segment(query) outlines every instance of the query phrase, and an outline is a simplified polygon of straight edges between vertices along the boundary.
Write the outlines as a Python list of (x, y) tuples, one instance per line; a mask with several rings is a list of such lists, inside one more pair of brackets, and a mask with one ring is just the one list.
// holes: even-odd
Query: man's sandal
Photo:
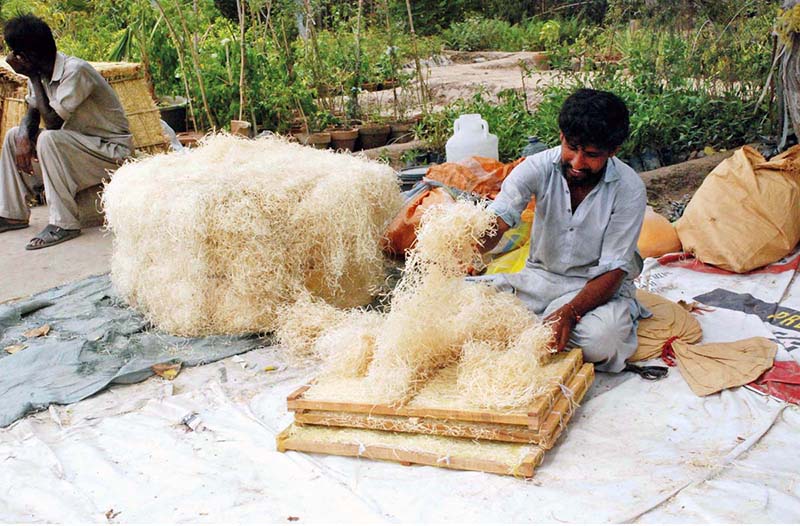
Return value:
[(0, 217), (0, 233), (13, 230), (23, 229), (29, 226), (28, 222), (13, 222), (5, 218)]
[(644, 379), (653, 381), (655, 380), (659, 380), (668, 376), (670, 370), (666, 367), (660, 366), (639, 366), (628, 363), (623, 370), (625, 372), (632, 372), (639, 375)]
[[(78, 229), (66, 229), (53, 225), (47, 225), (43, 230), (26, 245), (26, 250), (35, 250), (59, 244), (79, 236), (82, 230)], [(39, 244), (32, 244), (37, 240), (43, 242)]]

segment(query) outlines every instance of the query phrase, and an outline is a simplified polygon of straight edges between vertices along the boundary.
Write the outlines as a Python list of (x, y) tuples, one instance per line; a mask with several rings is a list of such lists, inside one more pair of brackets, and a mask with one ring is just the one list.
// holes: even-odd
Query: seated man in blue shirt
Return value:
[(497, 235), (484, 241), (484, 250), (490, 250), (505, 232), (519, 222), (521, 213), (532, 197), (537, 198), (530, 255), (523, 270), (515, 274), (500, 274), (472, 279), (492, 281), (498, 288), (515, 292), (535, 314), (552, 323), (556, 348), (581, 347), (586, 361), (594, 363), (599, 371), (620, 372), (626, 367), (625, 362), (637, 349), (636, 322), (646, 311), (636, 301), (633, 280), (641, 271), (642, 261), (636, 250), (646, 206), (645, 186), (635, 171), (614, 156), (629, 134), (629, 112), (624, 102), (612, 93), (581, 88), (566, 100), (559, 114), (561, 145), (528, 158), (511, 172), (490, 208), (498, 217)]

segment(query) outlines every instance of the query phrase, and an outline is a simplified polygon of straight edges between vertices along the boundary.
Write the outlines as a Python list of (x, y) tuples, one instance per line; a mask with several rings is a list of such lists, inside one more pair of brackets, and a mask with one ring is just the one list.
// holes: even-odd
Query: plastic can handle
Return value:
[(488, 124), (484, 119), (481, 119), (480, 121), (482, 132), (483, 137), (488, 137), (489, 133), (489, 129)]

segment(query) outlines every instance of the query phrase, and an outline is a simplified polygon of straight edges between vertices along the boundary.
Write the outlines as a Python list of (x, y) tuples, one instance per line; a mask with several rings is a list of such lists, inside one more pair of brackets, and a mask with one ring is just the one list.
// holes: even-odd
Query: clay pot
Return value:
[(413, 129), (414, 123), (412, 122), (400, 122), (396, 123), (391, 123), (390, 126), (391, 130), (389, 140), (390, 144), (406, 143), (411, 141), (414, 137)]
[(353, 151), (359, 135), (359, 130), (354, 128), (352, 129), (336, 129), (330, 130), (331, 141), (330, 145), (333, 150), (342, 150)]
[(377, 83), (373, 82), (365, 82), (361, 83), (361, 89), (368, 92), (372, 92), (377, 90)]
[(293, 134), (300, 144), (311, 146), (317, 149), (323, 149), (327, 148), (331, 141), (331, 134), (327, 132), (306, 133), (302, 132)]
[(377, 83), (376, 87), (376, 91), (388, 90), (399, 86), (398, 80), (394, 79), (387, 79)]
[(365, 124), (359, 128), (359, 140), (362, 149), (366, 150), (386, 145), (388, 139), (391, 132), (391, 128), (388, 124), (384, 125), (380, 124)]
[(302, 120), (298, 119), (294, 119), (290, 124), (289, 133), (294, 136), (303, 133), (307, 133), (307, 128), (305, 124)]
[(535, 52), (533, 55), (533, 65), (536, 70), (550, 70), (549, 58), (547, 52)]

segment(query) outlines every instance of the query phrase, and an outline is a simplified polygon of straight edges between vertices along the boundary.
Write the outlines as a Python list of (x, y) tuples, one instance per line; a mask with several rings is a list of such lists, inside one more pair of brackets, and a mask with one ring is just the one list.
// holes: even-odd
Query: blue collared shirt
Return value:
[(531, 251), (525, 267), (520, 273), (504, 276), (527, 302), (526, 296), (532, 297), (534, 311), (541, 312), (553, 300), (565, 294), (581, 290), (586, 282), (612, 270), (621, 269), (627, 273), (624, 283), (617, 295), (634, 298), (633, 279), (641, 272), (642, 262), (637, 252), (637, 243), (646, 207), (646, 190), (643, 182), (634, 170), (615, 157), (609, 159), (604, 176), (585, 198), (576, 210), (572, 210), (569, 188), (562, 172), (560, 146), (529, 157), (508, 175), (490, 209), (512, 227), (519, 223), (520, 215), (532, 197), (537, 199), (531, 239)]

